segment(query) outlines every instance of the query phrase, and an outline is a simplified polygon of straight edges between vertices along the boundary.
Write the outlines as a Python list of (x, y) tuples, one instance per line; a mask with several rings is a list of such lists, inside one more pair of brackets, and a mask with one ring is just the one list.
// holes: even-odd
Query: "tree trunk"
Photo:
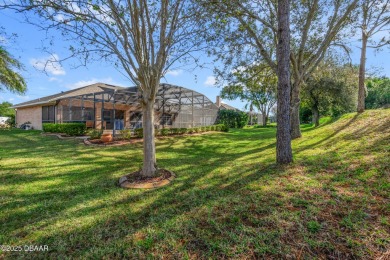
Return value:
[(154, 101), (148, 100), (147, 102), (143, 102), (142, 110), (143, 114), (143, 156), (144, 154), (143, 160), (142, 175), (148, 177), (153, 177), (156, 173), (156, 155), (155, 151), (154, 126)]
[(265, 126), (267, 125), (267, 116), (265, 112), (263, 112), (262, 117), (262, 122), (263, 120), (262, 125)]
[(360, 62), (359, 73), (359, 80), (358, 101), (357, 112), (360, 113), (364, 112), (365, 108), (365, 74), (366, 54), (367, 42), (368, 38), (366, 34), (364, 28), (362, 31), (362, 45)]
[(300, 84), (295, 82), (291, 91), (291, 97), (290, 114), (290, 118), (291, 126), (290, 124), (291, 130), (291, 138), (294, 139), (301, 137), (299, 112), (300, 102), (299, 94), (300, 96)]
[(312, 121), (316, 128), (317, 127), (319, 126), (319, 120), (320, 116), (319, 114), (319, 110), (317, 106), (313, 106), (312, 111)]
[(276, 157), (277, 164), (287, 164), (292, 162), (291, 136), (290, 131), (290, 93), (291, 89), (290, 80), (290, 63), (289, 59), (290, 55), (290, 25), (289, 18), (290, 4), (289, 0), (278, 0), (278, 33), (277, 56), (278, 83), (277, 92), (277, 128)]

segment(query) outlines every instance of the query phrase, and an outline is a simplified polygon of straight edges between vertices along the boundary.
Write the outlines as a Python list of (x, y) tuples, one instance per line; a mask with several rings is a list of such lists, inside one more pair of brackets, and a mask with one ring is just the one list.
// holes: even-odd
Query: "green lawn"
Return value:
[(0, 252), (0, 259), (20, 257), (33, 258), (103, 258), (151, 258), (155, 257), (176, 258), (327, 258), (373, 258), (383, 256), (390, 247), (390, 110), (370, 110), (361, 115), (349, 114), (334, 122), (325, 124), (316, 129), (308, 126), (303, 126), (303, 137), (293, 142), (295, 164), (287, 167), (275, 166), (275, 127), (232, 130), (227, 133), (213, 133), (189, 137), (166, 138), (157, 141), (157, 157), (159, 166), (174, 171), (178, 178), (168, 186), (153, 190), (124, 190), (114, 186), (119, 177), (140, 168), (142, 160), (142, 143), (117, 147), (90, 147), (76, 141), (59, 140), (55, 137), (43, 136), (37, 131), (0, 131), (0, 245), (49, 245), (49, 252)]

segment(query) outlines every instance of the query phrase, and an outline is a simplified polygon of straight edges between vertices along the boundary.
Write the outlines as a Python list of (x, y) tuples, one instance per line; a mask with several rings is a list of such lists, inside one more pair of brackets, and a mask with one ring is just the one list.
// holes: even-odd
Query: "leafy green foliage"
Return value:
[(390, 105), (390, 78), (386, 77), (381, 77), (383, 78), (373, 78), (368, 80), (367, 83), (367, 96), (365, 100), (365, 104), (367, 109), (374, 109), (384, 107)]
[(239, 111), (227, 110), (218, 110), (217, 124), (223, 124), (227, 126), (229, 128), (243, 128), (248, 122), (248, 117), (247, 113)]
[(9, 118), (6, 122), (8, 126), (12, 127), (16, 127), (16, 123), (15, 114), (10, 115), (8, 116)]
[(138, 128), (134, 130), (134, 132), (135, 136), (139, 138), (143, 138), (143, 128)]
[(91, 129), (87, 130), (86, 134), (90, 136), (90, 139), (100, 139), (102, 134), (103, 134), (103, 130), (95, 129)]
[(19, 70), (23, 67), (21, 63), (10, 55), (10, 53), (5, 50), (1, 45), (0, 47), (0, 91), (4, 89), (4, 88), (9, 91), (20, 94), (24, 94), (26, 90), (26, 84), (22, 76), (14, 70)]
[(8, 117), (12, 115), (15, 115), (15, 111), (12, 107), (12, 104), (6, 101), (5, 101), (1, 103), (0, 104), (0, 116)]
[(61, 123), (63, 124), (55, 123), (43, 123), (43, 130), (44, 132), (55, 133), (63, 133), (72, 136), (77, 136), (84, 135), (86, 132), (86, 125), (83, 123)]
[[(238, 98), (242, 101), (247, 102), (247, 106), (250, 105), (250, 111), (252, 111), (254, 106), (257, 109), (268, 118), (271, 108), (275, 105), (276, 101), (277, 77), (270, 67), (264, 64), (254, 65), (244, 67), (242, 66), (236, 69), (229, 85), (223, 87), (221, 93), (221, 97), (231, 100), (234, 100)], [(266, 120), (263, 125), (266, 125)]]
[(121, 137), (124, 139), (129, 140), (131, 139), (132, 135), (132, 133), (130, 129), (122, 129), (124, 130), (120, 130)]
[(171, 129), (165, 128), (161, 129), (160, 130), (160, 134), (163, 136), (167, 136), (169, 134), (170, 130)]
[(301, 118), (306, 124), (317, 112), (318, 116), (317, 120), (319, 120), (319, 116), (325, 116), (327, 115), (337, 117), (345, 113), (354, 111), (357, 103), (357, 80), (358, 75), (357, 68), (345, 65), (339, 65), (333, 58), (327, 58), (319, 67), (306, 82), (302, 89), (302, 100), (300, 108), (304, 111), (299, 112)]

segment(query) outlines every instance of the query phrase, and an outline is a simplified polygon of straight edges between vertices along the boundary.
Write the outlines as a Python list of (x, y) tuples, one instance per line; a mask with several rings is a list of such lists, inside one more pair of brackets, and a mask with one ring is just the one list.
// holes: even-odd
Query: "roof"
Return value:
[[(66, 98), (80, 98), (82, 95), (84, 100), (92, 100), (125, 104), (131, 104), (135, 106), (140, 106), (139, 100), (140, 96), (138, 87), (131, 87), (125, 88), (101, 83), (97, 83), (88, 86), (68, 91), (18, 104), (12, 106), (15, 108), (25, 107), (48, 104), (54, 104), (58, 100)], [(174, 106), (179, 108), (183, 105), (187, 105), (202, 106), (206, 108), (216, 108), (216, 105), (205, 96), (197, 91), (174, 85), (162, 83), (159, 88), (156, 94), (156, 106), (167, 105)]]
[(227, 104), (223, 103), (222, 102), (220, 108), (228, 110), (240, 111), (240, 110)]
[(116, 86), (103, 83), (97, 83), (83, 87), (67, 91), (52, 95), (32, 100), (14, 105), (13, 108), (27, 107), (30, 106), (41, 105), (45, 104), (52, 103), (58, 100), (69, 97), (84, 95), (84, 94), (99, 93), (103, 92), (107, 90), (114, 90), (125, 89), (122, 87)]

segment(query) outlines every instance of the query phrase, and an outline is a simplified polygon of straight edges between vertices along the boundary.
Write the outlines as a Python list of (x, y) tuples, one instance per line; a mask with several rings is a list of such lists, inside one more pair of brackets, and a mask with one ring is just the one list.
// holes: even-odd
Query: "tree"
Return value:
[[(359, 0), (320, 1), (320, 0), (303, 1), (293, 0), (291, 4), (291, 29), (293, 33), (291, 37), (291, 50), (290, 55), (292, 84), (291, 89), (290, 115), (291, 125), (291, 138), (301, 137), (299, 117), (300, 92), (301, 87), (325, 56), (330, 47), (348, 50), (345, 46), (345, 36), (343, 30), (350, 22), (350, 17)], [(244, 62), (248, 64), (261, 61), (265, 62), (277, 73), (278, 69), (276, 60), (277, 56), (276, 52), (278, 39), (277, 15), (278, 9), (277, 1), (271, 0), (255, 0), (231, 1), (215, 0), (210, 3), (206, 0), (204, 4), (215, 18), (214, 29), (211, 33), (216, 33), (222, 37), (211, 36), (207, 39), (216, 40), (215, 47), (223, 46), (214, 52), (217, 58), (223, 61), (227, 67)], [(223, 68), (222, 72), (229, 73), (229, 69)]]
[(381, 77), (377, 78), (371, 78), (367, 80), (367, 89), (368, 93), (366, 98), (365, 100), (365, 104), (367, 109), (376, 109), (378, 108), (390, 106), (390, 78), (386, 77)]
[(305, 105), (311, 109), (312, 120), (316, 127), (319, 126), (319, 120), (321, 115), (330, 115), (335, 117), (347, 112), (351, 112), (357, 103), (357, 88), (356, 83), (358, 71), (355, 68), (344, 65), (339, 65), (334, 62), (334, 60), (329, 59), (322, 63), (306, 82), (302, 89), (302, 100)]
[(277, 135), (276, 150), (277, 154), (276, 158), (278, 164), (287, 164), (292, 162), (292, 154), (290, 128), (290, 114), (289, 112), (291, 87), (290, 82), (290, 65), (289, 61), (290, 53), (290, 4), (289, 0), (278, 0), (278, 11), (277, 16), (278, 20), (277, 49), (277, 72), (278, 77), (277, 98)]
[(263, 126), (267, 125), (267, 120), (269, 116), (270, 109), (275, 105), (276, 101), (277, 78), (273, 71), (267, 65), (261, 64), (259, 65), (253, 65), (246, 67), (237, 68), (233, 73), (234, 77), (231, 83), (223, 88), (221, 92), (221, 97), (231, 100), (239, 98), (241, 101), (245, 101), (249, 103), (251, 107), (255, 107), (262, 113), (263, 119)]
[[(390, 45), (390, 38), (383, 37), (378, 41), (373, 40), (372, 37), (377, 34), (384, 31), (390, 31), (390, 0), (362, 0), (361, 6), (361, 24), (360, 24), (362, 36), (361, 41), (362, 41), (360, 62), (359, 73), (359, 92), (358, 99), (357, 112), (360, 113), (364, 111), (365, 107), (365, 93), (366, 53), (367, 47), (374, 48), (378, 48), (382, 47), (386, 45)], [(370, 46), (367, 44), (370, 43)]]
[(14, 109), (10, 108), (12, 107), (12, 104), (6, 101), (5, 101), (1, 103), (0, 104), (0, 116), (8, 117), (12, 115), (14, 115)]
[(142, 107), (143, 119), (143, 166), (140, 174), (146, 177), (154, 176), (156, 172), (156, 161), (154, 131), (154, 108), (155, 98), (161, 79), (169, 68), (177, 61), (184, 60), (189, 52), (199, 50), (202, 46), (196, 37), (198, 28), (203, 29), (195, 18), (198, 13), (194, 11), (191, 1), (179, 0), (146, 0), (116, 1), (112, 0), (102, 1), (81, 0), (77, 1), (66, 0), (62, 1), (38, 1), (23, 0), (16, 4), (11, 3), (2, 7), (30, 13), (35, 12), (41, 19), (38, 26), (45, 29), (57, 29), (61, 31), (64, 38), (75, 44), (69, 47), (74, 56), (80, 56), (85, 63), (92, 60), (103, 60), (111, 62), (126, 76), (139, 87), (141, 95), (139, 101)]
[(11, 92), (22, 94), (26, 92), (26, 84), (22, 76), (14, 69), (19, 70), (23, 67), (21, 63), (10, 55), (10, 53), (5, 50), (4, 47), (0, 46), (0, 91), (7, 90)]

